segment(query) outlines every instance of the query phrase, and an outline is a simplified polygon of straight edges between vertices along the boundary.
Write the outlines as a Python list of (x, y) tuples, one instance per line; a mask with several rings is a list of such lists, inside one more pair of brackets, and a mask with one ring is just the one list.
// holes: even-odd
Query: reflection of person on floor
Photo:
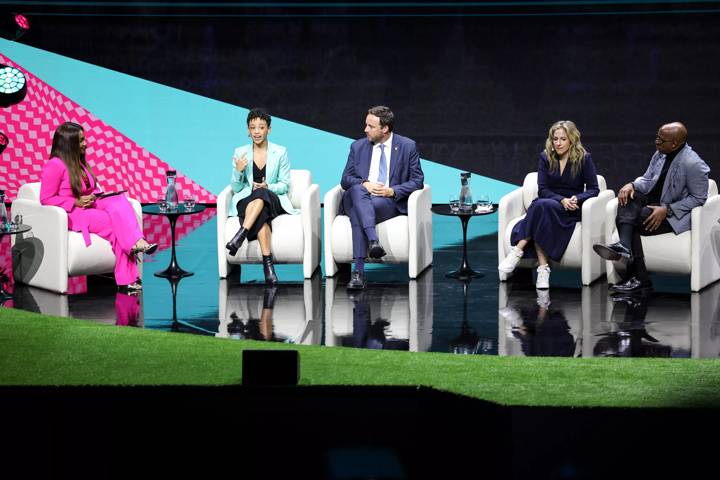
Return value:
[(370, 303), (365, 292), (360, 292), (349, 297), (353, 302), (353, 333), (350, 346), (361, 348), (377, 349), (400, 350), (409, 350), (409, 341), (387, 338), (386, 333), (386, 329), (390, 324), (386, 319), (379, 318), (372, 322)]
[(149, 244), (143, 237), (142, 227), (138, 223), (134, 209), (124, 194), (105, 197), (100, 196), (101, 191), (96, 178), (85, 156), (87, 144), (83, 127), (70, 121), (59, 126), (54, 134), (50, 158), (43, 168), (41, 180), (40, 199), (42, 204), (60, 207), (68, 213), (68, 230), (81, 232), (86, 246), (91, 246), (91, 232), (108, 241), (111, 245), (116, 258), (114, 273), (117, 285), (124, 290), (138, 290), (142, 288), (137, 266), (137, 253), (153, 253), (157, 248), (157, 244)]
[(547, 291), (537, 290), (538, 298), (535, 305), (531, 307), (522, 307), (516, 316), (522, 318), (522, 323), (512, 329), (513, 336), (521, 341), (523, 353), (527, 356), (573, 356), (575, 349), (575, 341), (570, 331), (570, 327), (562, 310), (556, 309), (550, 310), (550, 300)]
[(234, 311), (230, 316), (232, 320), (228, 327), (228, 333), (230, 338), (239, 339), (245, 339), (265, 341), (285, 342), (286, 339), (275, 335), (273, 327), (273, 314), (275, 299), (277, 291), (277, 287), (269, 287), (264, 289), (263, 302), (263, 307), (259, 319), (255, 319), (249, 318), (246, 323), (241, 320)]
[(662, 344), (648, 333), (645, 326), (645, 320), (648, 308), (648, 295), (627, 295), (612, 296), (613, 301), (617, 304), (621, 303), (625, 304), (625, 309), (620, 330), (598, 334), (602, 337), (593, 348), (593, 355), (597, 356), (652, 357), (671, 357), (672, 348)]
[(116, 325), (121, 326), (137, 326), (138, 323), (140, 302), (137, 293), (131, 293), (117, 292), (115, 301), (116, 317)]

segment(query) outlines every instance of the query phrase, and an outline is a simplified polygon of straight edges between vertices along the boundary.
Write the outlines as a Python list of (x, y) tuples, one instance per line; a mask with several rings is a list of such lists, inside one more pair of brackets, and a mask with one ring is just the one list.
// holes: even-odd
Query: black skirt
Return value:
[(264, 203), (263, 209), (255, 222), (248, 231), (247, 239), (250, 241), (257, 239), (258, 232), (266, 223), (272, 230), (271, 222), (275, 217), (287, 213), (283, 208), (277, 195), (273, 192), (266, 188), (259, 188), (252, 191), (251, 195), (241, 200), (237, 204), (237, 208), (240, 225), (244, 223), (245, 212), (247, 205), (254, 200), (258, 199), (262, 199)]

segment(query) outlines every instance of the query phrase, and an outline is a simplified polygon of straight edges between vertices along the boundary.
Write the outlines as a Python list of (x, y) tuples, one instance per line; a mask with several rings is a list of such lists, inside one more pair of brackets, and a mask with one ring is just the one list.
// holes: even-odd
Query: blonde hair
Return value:
[(568, 159), (571, 167), (572, 176), (575, 177), (583, 165), (585, 156), (587, 152), (583, 146), (580, 139), (581, 133), (573, 122), (568, 120), (556, 121), (550, 128), (544, 150), (549, 162), (549, 171), (555, 171), (559, 170), (559, 157), (555, 151), (553, 145), (553, 135), (557, 129), (564, 129), (568, 137), (570, 144)]

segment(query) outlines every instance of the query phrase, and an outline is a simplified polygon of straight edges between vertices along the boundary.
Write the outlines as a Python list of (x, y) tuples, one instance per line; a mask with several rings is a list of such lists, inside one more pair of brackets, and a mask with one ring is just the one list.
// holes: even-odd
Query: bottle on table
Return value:
[(465, 212), (471, 212), (473, 208), (473, 198), (471, 190), (469, 184), (470, 172), (464, 172), (460, 174), (461, 178), (461, 188), (459, 198), (459, 203), (460, 211)]
[(4, 229), (9, 231), (11, 226), (10, 219), (7, 212), (5, 205), (5, 191), (0, 189), (0, 228)]
[(165, 198), (166, 204), (168, 210), (176, 210), (178, 205), (178, 193), (176, 183), (176, 170), (168, 170), (166, 172), (167, 184)]

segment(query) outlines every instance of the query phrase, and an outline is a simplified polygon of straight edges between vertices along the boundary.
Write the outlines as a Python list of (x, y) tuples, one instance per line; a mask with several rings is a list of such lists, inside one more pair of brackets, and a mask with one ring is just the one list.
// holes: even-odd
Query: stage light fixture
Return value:
[(27, 92), (27, 83), (25, 75), (21, 71), (16, 68), (4, 65), (0, 65), (0, 107), (7, 107), (19, 103), (24, 99)]
[(3, 152), (9, 144), (9, 139), (4, 133), (0, 131), (0, 154), (4, 153)]
[(4, 16), (0, 22), (0, 34), (1, 36), (10, 40), (16, 40), (23, 36), (30, 28), (30, 21), (25, 15), (18, 13), (9, 13), (4, 15)]

